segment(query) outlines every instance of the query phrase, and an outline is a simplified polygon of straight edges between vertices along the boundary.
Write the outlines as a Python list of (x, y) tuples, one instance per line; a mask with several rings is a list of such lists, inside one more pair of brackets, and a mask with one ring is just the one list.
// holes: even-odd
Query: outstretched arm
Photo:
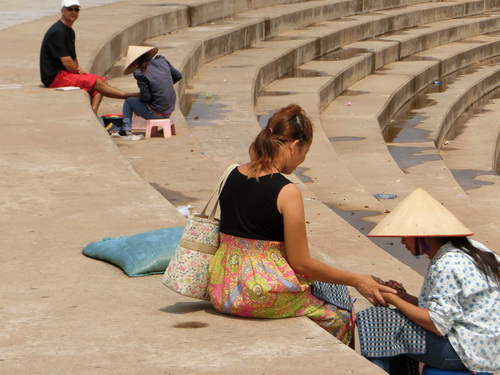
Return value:
[(370, 276), (344, 271), (327, 265), (311, 257), (309, 251), (306, 231), (304, 207), (300, 190), (293, 184), (288, 184), (281, 191), (278, 197), (278, 208), (283, 215), (286, 250), (289, 263), (294, 271), (300, 274), (305, 275), (313, 279), (320, 281), (351, 286), (355, 288), (368, 300), (375, 305), (387, 305), (381, 294), (381, 290), (388, 294), (397, 292), (390, 287), (379, 283)]
[(382, 292), (383, 297), (388, 303), (393, 305), (399, 310), (407, 317), (415, 323), (420, 326), (427, 330), (432, 332), (439, 336), (442, 336), (430, 318), (428, 309), (422, 308), (411, 303), (401, 298), (396, 295)]
[(381, 282), (397, 291), (397, 296), (398, 296), (402, 299), (416, 306), (418, 306), (418, 297), (412, 295), (408, 293), (407, 292), (402, 283), (392, 280), (385, 282), (379, 279), (380, 281), (378, 282)]

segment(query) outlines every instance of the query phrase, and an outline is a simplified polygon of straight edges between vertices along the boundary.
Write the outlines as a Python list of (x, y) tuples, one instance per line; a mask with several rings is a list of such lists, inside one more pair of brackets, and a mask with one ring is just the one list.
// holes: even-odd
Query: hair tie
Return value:
[(268, 130), (269, 128), (270, 133), (273, 133), (273, 129), (269, 127)]

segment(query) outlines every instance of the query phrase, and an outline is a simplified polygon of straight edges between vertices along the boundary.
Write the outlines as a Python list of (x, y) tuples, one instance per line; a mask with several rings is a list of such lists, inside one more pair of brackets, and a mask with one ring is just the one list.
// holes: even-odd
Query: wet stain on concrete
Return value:
[(182, 193), (170, 190), (167, 189), (162, 187), (155, 183), (151, 183), (152, 188), (153, 187), (165, 197), (171, 204), (176, 205), (186, 205), (190, 203), (195, 201), (195, 198), (186, 196)]
[(366, 139), (367, 138), (363, 137), (347, 136), (344, 136), (340, 137), (330, 137), (328, 138), (330, 142), (335, 142), (352, 141), (361, 141)]
[(388, 145), (388, 149), (400, 168), (403, 172), (407, 173), (407, 169), (430, 161), (441, 160), (440, 155), (436, 153), (430, 154), (422, 154), (422, 152), (430, 150), (436, 150), (432, 147), (397, 147)]
[(464, 170), (460, 170), (454, 169), (455, 170), (450, 170), (456, 180), (465, 191), (473, 190), (474, 189), (478, 189), (483, 186), (489, 185), (493, 185), (494, 183), (489, 181), (485, 181), (477, 180), (476, 178), (481, 176), (492, 175), (496, 175), (495, 171), (476, 170), (468, 169)]
[[(399, 238), (370, 238), (369, 239), (376, 245), (392, 256), (413, 269), (421, 275), (425, 275), (429, 261), (427, 257), (423, 257), (417, 259), (411, 255), (401, 243)], [(331, 204), (326, 204), (329, 208), (342, 218), (354, 228), (362, 234), (365, 238), (375, 225), (373, 223), (363, 220), (364, 218), (381, 214), (377, 211), (364, 211), (360, 210), (350, 211), (345, 211), (338, 208)], [(375, 270), (373, 274), (377, 274)]]
[(208, 323), (201, 322), (197, 321), (192, 321), (188, 322), (185, 322), (176, 324), (171, 327), (176, 328), (191, 329), (196, 328), (203, 328), (208, 327)]

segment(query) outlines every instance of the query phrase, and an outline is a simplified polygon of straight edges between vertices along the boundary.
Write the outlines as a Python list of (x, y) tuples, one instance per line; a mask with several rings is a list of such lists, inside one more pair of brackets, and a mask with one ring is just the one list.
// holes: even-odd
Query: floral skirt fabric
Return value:
[(351, 312), (339, 308), (313, 296), (310, 286), (314, 281), (301, 276), (294, 272), (288, 263), (283, 242), (246, 239), (221, 233), (220, 245), (209, 267), (209, 281), (207, 291), (214, 308), (223, 313), (245, 317), (262, 318), (283, 318), (303, 316), (308, 317), (344, 343), (349, 344), (353, 337), (354, 331), (354, 308)]

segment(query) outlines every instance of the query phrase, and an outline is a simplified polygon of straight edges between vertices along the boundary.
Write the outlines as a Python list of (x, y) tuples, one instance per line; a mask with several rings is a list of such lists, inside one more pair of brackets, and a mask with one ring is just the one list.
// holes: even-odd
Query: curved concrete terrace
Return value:
[[(1, 364), (6, 371), (38, 373), (59, 372), (139, 373), (163, 370), (172, 373), (233, 373), (236, 367), (240, 373), (259, 373), (277, 369), (276, 373), (327, 371), (334, 367), (339, 373), (376, 374), (381, 372), (327, 335), (306, 319), (275, 321), (246, 320), (219, 316), (206, 303), (193, 301), (174, 295), (159, 284), (159, 277), (130, 279), (111, 266), (85, 258), (79, 253), (82, 246), (105, 235), (130, 234), (160, 227), (182, 225), (183, 220), (169, 203), (137, 174), (120, 154), (93, 117), (82, 93), (57, 93), (39, 89), (33, 84), (38, 73), (32, 64), (30, 74), (21, 75), (19, 84), (12, 78), (10, 90), (18, 90), (15, 95), (2, 95), (13, 110), (5, 119), (13, 128), (2, 146), (3, 162), (7, 184), (1, 189), (6, 202), (2, 218), (9, 221), (9, 233), (3, 236), (1, 256), (6, 268), (4, 290), (8, 304), (0, 312), (8, 328), (1, 337), (6, 350)], [(339, 223), (333, 213), (305, 190), (307, 214), (310, 218), (311, 243), (319, 249), (331, 247), (332, 234), (356, 251), (360, 255), (337, 259), (338, 253), (320, 251), (318, 255), (334, 264), (366, 272), (389, 264), (403, 275), (410, 271), (390, 257), (386, 257), (342, 225), (333, 231), (329, 225)], [(207, 155), (201, 142), (185, 133), (167, 143), (158, 138), (150, 141), (159, 147), (155, 151), (169, 155), (167, 160), (198, 175), (185, 182), (203, 199), (222, 168), (223, 160)], [(24, 107), (20, 99), (27, 96), (40, 112), (18, 118)], [(208, 327), (199, 330), (176, 328), (193, 321), (207, 322)], [(53, 111), (55, 102), (66, 108), (73, 105), (71, 113)], [(359, 264), (359, 258), (377, 254), (372, 264)], [(30, 43), (36, 51), (28, 54), (35, 62), (39, 39)], [(34, 31), (17, 27), (16, 32), (25, 37)], [(45, 24), (35, 29), (43, 33), (53, 20), (45, 20)], [(166, 161), (150, 159), (150, 169)], [(380, 276), (392, 274), (392, 270), (382, 270)], [(19, 275), (20, 267), (31, 276)], [(104, 16), (108, 8), (103, 6), (99, 13)], [(118, 58), (120, 54), (110, 54), (109, 60)], [(414, 288), (419, 284), (417, 279), (409, 286)], [(206, 182), (200, 192), (199, 180)], [(15, 255), (4, 249), (17, 249)], [(31, 228), (28, 235), (21, 228)], [(44, 118), (43, 133), (39, 125)]]
[[(163, 287), (158, 276), (130, 279), (115, 267), (81, 256), (81, 248), (88, 243), (110, 235), (131, 234), (162, 227), (183, 225), (184, 221), (171, 204), (138, 175), (109, 138), (91, 112), (86, 95), (80, 92), (60, 92), (40, 88), (37, 65), (39, 45), (44, 32), (57, 16), (3, 30), (0, 34), (2, 50), (2, 99), (9, 111), (3, 116), (9, 130), (2, 138), (2, 239), (0, 256), (4, 267), (1, 287), (3, 300), (0, 312), (4, 328), (0, 336), (2, 344), (1, 366), (4, 373), (150, 373), (165, 372), (178, 374), (234, 373), (235, 368), (242, 374), (264, 373), (272, 369), (292, 374), (299, 367), (301, 372), (326, 371), (334, 367), (340, 371), (373, 374), (382, 373), (306, 319), (270, 320), (249, 320), (216, 315), (208, 304), (175, 295)], [(104, 70), (103, 60), (120, 57), (95, 52), (123, 26), (123, 19), (137, 18), (137, 8), (148, 4), (129, 1), (88, 11), (77, 29), (79, 56), (89, 67), (96, 59)], [(195, 165), (197, 173), (195, 185), (208, 193), (221, 168), (208, 157), (197, 157)], [(332, 213), (318, 205), (315, 215)], [(316, 232), (324, 237), (331, 236), (323, 227)], [(177, 146), (185, 151), (194, 141)]]
[[(214, 118), (199, 118), (200, 125), (196, 125), (197, 121), (188, 118), (188, 122), (191, 120), (191, 126), (195, 127), (209, 125), (208, 128), (200, 130), (193, 128), (193, 132), (202, 132), (206, 145), (203, 149), (208, 150), (212, 150), (212, 154), (216, 154), (219, 158), (223, 158), (227, 154), (233, 154), (235, 151), (227, 151), (227, 145), (232, 139), (224, 139), (224, 133), (226, 138), (232, 138), (226, 134), (238, 134), (237, 139), (242, 135), (240, 129), (250, 125), (251, 110), (243, 109), (242, 111), (241, 102), (250, 100), (248, 96), (235, 94), (231, 88), (237, 87), (240, 88), (252, 83), (246, 81), (246, 77), (251, 77), (259, 74), (255, 72), (264, 64), (259, 62), (256, 51), (239, 51), (232, 56), (225, 57), (203, 67), (199, 73), (200, 78), (195, 79), (202, 84), (189, 90), (192, 93), (201, 93), (210, 91), (217, 93), (219, 97), (212, 99), (212, 105), (222, 108), (221, 112), (227, 119), (213, 123)], [(325, 177), (322, 173), (319, 178), (310, 170), (306, 170), (305, 174), (313, 177), (314, 182), (313, 186), (315, 199), (319, 198), (318, 193), (320, 189), (316, 189), (316, 184), (319, 181), (325, 182)], [(148, 40), (148, 44), (159, 45), (168, 45), (164, 37)], [(217, 76), (215, 73), (219, 70), (224, 70), (227, 84), (223, 84), (217, 81)], [(281, 34), (278, 38), (271, 39), (276, 42), (281, 42), (294, 39), (288, 36), (293, 32)], [(220, 143), (209, 144), (215, 137), (220, 142), (224, 142), (224, 151), (218, 150)], [(251, 48), (259, 48), (259, 52), (262, 54), (264, 44), (270, 44), (266, 42), (257, 44)], [(223, 131), (219, 131), (221, 122), (226, 124)], [(318, 166), (316, 163), (318, 159), (311, 163), (313, 169)], [(168, 180), (168, 178), (164, 178), (166, 185), (173, 185)], [(238, 61), (244, 61), (249, 63), (243, 66)], [(320, 152), (324, 156), (325, 149), (319, 148)], [(327, 169), (316, 168), (318, 171), (325, 172)], [(296, 86), (303, 87), (305, 84), (296, 84)], [(462, 37), (470, 34), (462, 32)], [(445, 42), (447, 38), (441, 38), (440, 41)], [(268, 91), (276, 92), (273, 87)], [(311, 154), (308, 159), (308, 164), (312, 157)], [(314, 113), (309, 108), (308, 113)], [(272, 49), (276, 49), (276, 45), (273, 45)], [(330, 160), (326, 156), (323, 160)], [(173, 38), (167, 37), (167, 39), (173, 40)], [(266, 61), (265, 56), (261, 60)], [(239, 147), (232, 147), (236, 150)], [(356, 186), (356, 183), (349, 185)], [(365, 209), (371, 206), (364, 206)], [(450, 68), (454, 64), (449, 64)], [(422, 43), (418, 44), (421, 48)], [(211, 133), (214, 137), (210, 138)], [(375, 203), (373, 207), (378, 206)], [(435, 43), (433, 40), (430, 44)], [(234, 74), (231, 70), (235, 70)], [(317, 80), (322, 78), (314, 78)], [(135, 161), (131, 161), (136, 165)], [(307, 187), (311, 187), (310, 183)], [(331, 195), (331, 191), (327, 192)], [(370, 197), (373, 202), (373, 197)], [(319, 199), (324, 202), (325, 200)]]
[[(359, 20), (352, 21), (350, 16), (348, 25), (343, 21), (331, 21), (314, 28), (309, 27), (305, 30), (294, 30), (280, 34), (280, 37), (263, 42), (255, 43), (250, 50), (238, 51), (234, 56), (230, 67), (240, 66), (238, 59), (247, 61), (249, 59), (259, 68), (247, 74), (257, 77), (244, 83), (249, 88), (243, 92), (254, 92), (253, 101), (263, 85), (275, 79), (300, 63), (339, 47), (341, 42), (367, 37), (394, 30), (395, 20), (402, 20), (400, 24), (413, 23), (417, 20), (428, 19), (432, 21), (455, 15), (476, 14), (477, 2), (471, 2), (470, 10), (461, 3), (425, 4), (412, 7), (381, 12), (371, 16), (364, 16)], [(240, 14), (237, 19), (225, 22), (221, 25), (195, 27), (148, 40), (148, 43), (161, 47), (165, 47), (164, 51), (172, 60), (176, 66), (182, 66), (185, 78), (184, 84), (189, 81), (196, 67), (211, 60), (206, 58), (206, 54), (198, 51), (209, 49), (205, 46), (214, 46), (214, 40), (224, 40), (218, 36), (221, 32), (228, 33), (228, 29), (235, 34), (247, 18), (261, 19), (262, 24), (274, 14), (272, 24), (279, 24), (278, 20), (282, 19), (274, 8), (270, 11), (262, 10)], [(234, 148), (245, 149), (254, 133), (250, 130), (250, 134), (247, 140), (241, 140), (241, 134), (236, 138), (241, 144)], [(209, 86), (200, 92), (211, 91), (219, 82), (210, 82)], [(276, 26), (276, 32), (268, 32), (267, 38), (271, 37), (284, 28)], [(247, 101), (247, 113), (253, 113), (253, 104)], [(120, 111), (117, 104), (114, 108), (111, 103), (109, 112)], [(127, 78), (119, 78), (120, 84), (127, 81), (133, 85)], [(342, 195), (342, 202), (347, 207), (346, 195)], [(226, 104), (236, 113), (238, 107)], [(324, 17), (321, 13), (316, 21), (321, 22)], [(362, 76), (350, 76), (353, 82)], [(398, 55), (385, 58), (385, 60), (396, 59)], [(211, 134), (202, 138), (210, 142)], [(373, 207), (373, 197), (369, 196), (368, 200)], [(391, 48), (390, 55), (394, 55), (395, 48)], [(184, 90), (182, 85), (179, 89), (181, 96)], [(223, 56), (224, 52), (218, 52), (214, 55)], [(342, 30), (349, 25), (349, 32)], [(354, 201), (359, 202), (359, 194)], [(205, 119), (199, 118), (200, 124)], [(373, 64), (369, 60), (367, 66)], [(295, 17), (301, 20), (305, 17)], [(342, 82), (349, 82), (347, 78)]]

